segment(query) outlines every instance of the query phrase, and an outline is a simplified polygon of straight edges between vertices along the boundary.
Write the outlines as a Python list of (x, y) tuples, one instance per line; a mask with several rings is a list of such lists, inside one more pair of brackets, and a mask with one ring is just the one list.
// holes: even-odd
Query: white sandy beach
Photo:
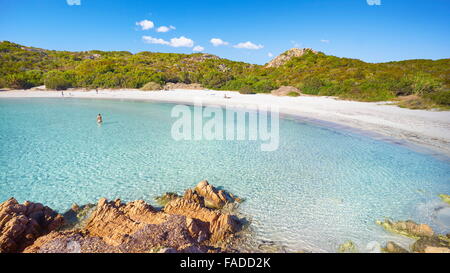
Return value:
[[(267, 94), (245, 95), (230, 91), (194, 90), (154, 91), (122, 90), (99, 90), (98, 94), (94, 91), (68, 90), (64, 92), (64, 98), (126, 99), (155, 101), (192, 104), (198, 99), (205, 105), (222, 105), (237, 106), (278, 105), (281, 113), (293, 115), (330, 122), (375, 133), (398, 140), (402, 140), (428, 148), (436, 152), (450, 156), (450, 111), (434, 111), (406, 109), (384, 103), (372, 103), (338, 100), (334, 98), (310, 96), (290, 97), (278, 97)], [(35, 97), (62, 98), (60, 91), (33, 91), (15, 90), (0, 92), (0, 98), (31, 98)], [(225, 93), (232, 99), (223, 99)]]

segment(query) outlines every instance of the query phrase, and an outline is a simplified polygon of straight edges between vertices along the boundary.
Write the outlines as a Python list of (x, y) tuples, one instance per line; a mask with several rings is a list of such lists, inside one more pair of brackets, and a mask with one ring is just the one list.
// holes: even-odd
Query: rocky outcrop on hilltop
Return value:
[(281, 66), (290, 60), (295, 57), (300, 57), (309, 52), (313, 52), (311, 53), (317, 54), (318, 52), (310, 48), (305, 48), (301, 49), (297, 48), (293, 48), (281, 54), (268, 63), (267, 63), (265, 67), (269, 68), (273, 67), (277, 67)]
[(243, 220), (231, 213), (240, 199), (227, 192), (217, 189), (206, 181), (202, 181), (195, 188), (186, 190), (183, 196), (176, 194), (165, 194), (165, 204), (163, 208), (156, 208), (141, 200), (125, 203), (120, 200), (109, 201), (104, 198), (100, 199), (96, 205), (90, 204), (83, 206), (73, 205), (71, 209), (62, 216), (41, 204), (27, 203), (20, 205), (13, 198), (0, 205), (1, 252), (18, 252), (23, 251), (29, 253), (63, 253), (68, 252), (93, 253), (102, 253), (185, 252), (224, 252), (235, 251), (228, 247), (229, 243), (242, 228)]
[(26, 247), (32, 244), (37, 238), (50, 232), (62, 226), (64, 222), (64, 217), (51, 209), (39, 203), (25, 202), (24, 204), (20, 204), (13, 198), (12, 198), (0, 204), (0, 253), (16, 252), (20, 252)]
[(183, 63), (200, 62), (204, 62), (204, 61), (212, 59), (213, 60), (218, 60), (220, 59), (218, 56), (206, 53), (199, 53), (191, 55), (189, 58), (186, 58), (186, 62), (184, 61), (182, 61)]

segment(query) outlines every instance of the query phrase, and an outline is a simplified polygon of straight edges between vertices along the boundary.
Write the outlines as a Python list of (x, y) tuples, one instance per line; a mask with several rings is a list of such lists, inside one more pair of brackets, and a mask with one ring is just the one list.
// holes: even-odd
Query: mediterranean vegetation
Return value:
[(376, 101), (399, 100), (400, 106), (412, 108), (450, 108), (450, 59), (432, 60), (412, 60), (383, 63), (368, 63), (360, 60), (330, 56), (320, 52), (309, 51), (299, 57), (293, 57), (278, 67), (270, 67), (233, 61), (202, 53), (186, 54), (142, 52), (135, 54), (124, 51), (109, 52), (96, 50), (83, 52), (55, 51), (24, 46), (10, 42), (0, 42), (0, 88), (26, 89), (45, 84), (47, 88), (61, 90), (73, 87), (80, 88), (138, 88), (144, 90), (155, 90), (167, 83), (198, 83), (206, 88), (220, 90), (235, 90), (245, 94), (268, 93), (282, 86), (292, 86), (298, 88), (303, 94), (330, 96), (363, 101)]

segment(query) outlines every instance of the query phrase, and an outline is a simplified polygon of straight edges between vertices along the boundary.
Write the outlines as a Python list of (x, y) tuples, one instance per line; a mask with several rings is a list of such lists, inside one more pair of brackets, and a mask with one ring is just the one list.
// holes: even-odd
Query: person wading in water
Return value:
[(97, 118), (97, 122), (98, 124), (102, 124), (103, 121), (102, 118), (101, 114), (98, 114)]

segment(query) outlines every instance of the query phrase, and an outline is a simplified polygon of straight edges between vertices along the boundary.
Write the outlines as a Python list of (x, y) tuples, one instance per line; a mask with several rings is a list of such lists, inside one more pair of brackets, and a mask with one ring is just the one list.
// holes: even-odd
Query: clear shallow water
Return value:
[[(176, 142), (171, 138), (170, 131), (174, 119), (169, 116), (173, 105), (143, 102), (75, 99), (1, 99), (0, 104), (0, 202), (14, 195), (20, 202), (27, 200), (41, 202), (64, 213), (74, 202), (80, 204), (95, 202), (101, 197), (120, 198), (126, 201), (141, 199), (153, 203), (154, 197), (168, 191), (182, 191), (203, 179), (246, 198), (239, 210), (249, 218), (256, 239), (273, 242), (288, 251), (308, 250), (334, 252), (344, 241), (353, 240), (363, 252), (368, 242), (375, 241), (381, 244), (393, 239), (407, 245), (408, 240), (385, 232), (373, 222), (386, 217), (403, 220), (408, 219), (429, 224), (438, 232), (450, 232), (450, 208), (439, 200), (437, 194), (450, 193), (450, 163), (395, 145), (352, 133), (292, 120), (281, 120), (280, 125), (280, 149), (275, 152), (260, 152), (260, 142), (242, 141), (186, 141)], [(95, 116), (101, 112), (106, 120), (102, 126), (95, 124)]]

